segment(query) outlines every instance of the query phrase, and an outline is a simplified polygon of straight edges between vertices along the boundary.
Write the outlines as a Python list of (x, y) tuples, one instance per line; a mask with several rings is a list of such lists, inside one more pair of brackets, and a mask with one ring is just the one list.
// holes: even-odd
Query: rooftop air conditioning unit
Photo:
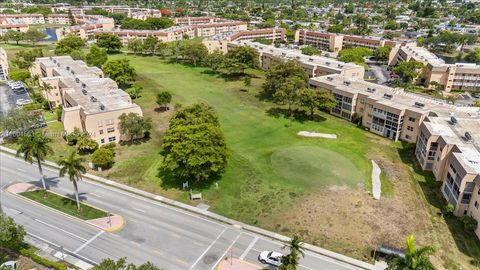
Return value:
[(418, 107), (423, 107), (426, 105), (424, 103), (416, 102), (413, 104)]
[(465, 132), (465, 133), (464, 137), (469, 141), (473, 140), (472, 139), (472, 137), (470, 133), (469, 132)]
[(100, 110), (104, 111), (105, 109), (105, 107), (102, 103), (99, 108), (100, 108)]
[(373, 93), (377, 90), (374, 88), (373, 88), (368, 87), (367, 90), (367, 92)]
[(457, 120), (453, 115), (450, 119), (451, 123), (454, 125), (459, 122)]
[(330, 62), (326, 62), (326, 65), (330, 65)]
[(92, 102), (96, 102), (97, 100), (98, 99), (93, 96), (91, 96), (90, 99)]
[(388, 99), (392, 99), (393, 97), (393, 95), (389, 94), (384, 94), (384, 98)]
[(328, 82), (329, 81), (333, 81), (333, 78), (331, 77), (327, 77)]
[(86, 89), (82, 89), (82, 93), (85, 95), (87, 95), (88, 91)]
[(348, 81), (344, 81), (344, 82), (345, 85), (349, 85), (352, 84)]
[(70, 69), (69, 65), (68, 67), (67, 65), (66, 70), (69, 71)]

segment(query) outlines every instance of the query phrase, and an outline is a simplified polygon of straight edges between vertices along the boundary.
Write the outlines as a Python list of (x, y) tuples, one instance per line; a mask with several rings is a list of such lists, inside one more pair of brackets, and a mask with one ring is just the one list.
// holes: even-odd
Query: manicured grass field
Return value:
[(76, 201), (69, 198), (58, 195), (54, 193), (48, 192), (48, 197), (44, 198), (44, 190), (37, 190), (35, 191), (25, 192), (18, 194), (42, 204), (46, 206), (60, 211), (64, 213), (84, 220), (88, 220), (106, 217), (108, 214), (100, 210), (81, 203), (81, 207), (79, 212), (77, 209)]

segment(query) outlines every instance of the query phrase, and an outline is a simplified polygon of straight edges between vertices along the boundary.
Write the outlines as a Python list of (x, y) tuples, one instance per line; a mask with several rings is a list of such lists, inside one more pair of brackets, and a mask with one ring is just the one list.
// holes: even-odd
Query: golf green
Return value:
[(342, 155), (336, 152), (316, 146), (293, 146), (276, 150), (271, 156), (271, 162), (273, 170), (280, 176), (292, 182), (300, 182), (310, 187), (323, 186), (346, 186), (355, 187), (358, 183), (363, 181), (361, 173), (353, 163)]

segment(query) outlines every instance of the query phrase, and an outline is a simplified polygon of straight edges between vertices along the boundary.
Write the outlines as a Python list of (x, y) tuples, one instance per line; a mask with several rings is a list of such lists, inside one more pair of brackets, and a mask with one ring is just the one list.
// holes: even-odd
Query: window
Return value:
[(111, 133), (115, 131), (116, 130), (112, 127), (113, 128), (107, 128), (107, 133)]
[(411, 122), (415, 122), (415, 118), (411, 117), (409, 117), (409, 121)]
[(474, 204), (474, 205), (477, 210), (479, 209), (479, 204), (476, 200)]
[(109, 142), (115, 142), (116, 141), (116, 137), (110, 137), (108, 138)]
[(100, 131), (99, 129), (99, 134), (103, 134), (103, 129), (101, 129)]
[(105, 143), (105, 139), (102, 139), (100, 140), (101, 144)]
[(407, 130), (409, 131), (413, 131), (415, 129), (413, 127), (409, 126), (407, 126)]

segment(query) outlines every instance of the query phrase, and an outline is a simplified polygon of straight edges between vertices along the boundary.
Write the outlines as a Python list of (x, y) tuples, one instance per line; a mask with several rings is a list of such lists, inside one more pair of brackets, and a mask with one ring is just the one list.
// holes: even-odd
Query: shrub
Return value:
[(37, 263), (49, 268), (52, 268), (56, 270), (67, 270), (67, 267), (64, 265), (60, 263), (51, 261), (41, 257), (36, 254), (32, 251), (28, 249), (21, 249), (20, 252), (21, 255), (25, 256), (30, 258)]
[(61, 121), (61, 117), (62, 117), (63, 110), (61, 106), (60, 106), (56, 108), (55, 111), (57, 118), (58, 121)]
[(445, 206), (445, 212), (446, 216), (450, 216), (449, 217), (453, 216), (453, 211), (454, 213), (455, 207), (451, 204), (449, 204)]
[(97, 149), (98, 148), (98, 144), (96, 141), (85, 135), (82, 135), (77, 142), (77, 148), (79, 152), (84, 153), (91, 153)]
[(115, 152), (114, 151), (111, 147), (101, 147), (96, 150), (95, 150), (91, 156), (92, 163), (96, 166), (103, 168), (109, 168), (113, 165), (114, 161)]
[(472, 217), (465, 215), (460, 217), (460, 220), (463, 224), (465, 230), (470, 231), (474, 231), (476, 228), (478, 224), (478, 222)]
[(79, 128), (75, 127), (73, 132), (67, 134), (65, 138), (67, 141), (69, 145), (76, 145), (79, 139), (84, 135), (82, 131), (81, 132)]
[(470, 262), (472, 265), (478, 268), (480, 268), (480, 259), (472, 259)]

